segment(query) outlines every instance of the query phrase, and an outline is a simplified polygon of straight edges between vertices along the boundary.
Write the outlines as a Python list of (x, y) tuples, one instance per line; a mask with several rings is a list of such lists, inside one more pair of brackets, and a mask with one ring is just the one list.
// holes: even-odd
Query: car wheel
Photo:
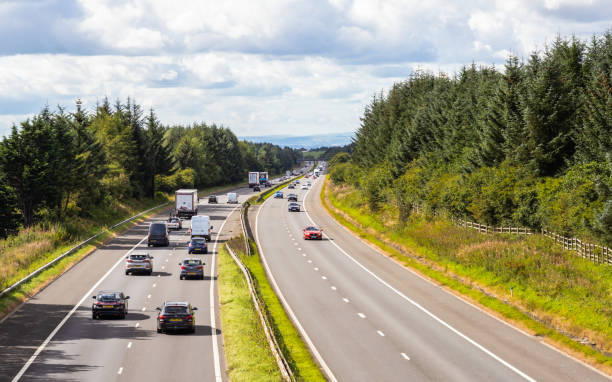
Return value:
[(92, 312), (92, 319), (94, 320), (98, 319), (97, 318), (96, 314)]
[(179, 276), (179, 279), (182, 280), (185, 278), (183, 276)]
[(163, 332), (162, 329), (158, 327), (157, 329), (157, 333), (162, 333)]
[(208, 250), (206, 250), (202, 253), (207, 254), (208, 254)]
[(129, 275), (129, 271), (125, 271), (125, 275)]
[(193, 334), (193, 332), (194, 334), (196, 330), (195, 327), (192, 327), (189, 332)]
[(121, 316), (120, 317), (121, 319), (125, 319), (127, 314), (126, 312), (123, 312)]
[(192, 254), (192, 251), (188, 251), (188, 254)]
[(201, 277), (200, 275), (200, 280), (204, 280), (204, 275), (202, 275)]
[(149, 277), (150, 276), (152, 275), (152, 271), (151, 269), (148, 273)]

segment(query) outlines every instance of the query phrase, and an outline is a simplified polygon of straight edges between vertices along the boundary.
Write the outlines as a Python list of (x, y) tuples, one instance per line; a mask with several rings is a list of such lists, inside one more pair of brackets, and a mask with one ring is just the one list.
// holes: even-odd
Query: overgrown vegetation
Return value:
[(218, 258), (220, 314), (222, 323), (224, 343), (224, 350), (230, 381), (281, 381), (282, 377), (268, 343), (250, 294), (248, 286), (244, 276), (227, 251), (225, 247), (221, 245)]
[(526, 226), (536, 229), (545, 228), (567, 236), (575, 236), (612, 245), (612, 64), (612, 33), (608, 31), (587, 43), (574, 39), (557, 39), (542, 52), (534, 52), (525, 63), (510, 56), (502, 73), (493, 67), (465, 67), (453, 77), (418, 72), (403, 82), (395, 84), (388, 94), (377, 94), (365, 109), (361, 125), (356, 134), (353, 153), (339, 153), (332, 162), (331, 179), (338, 184), (351, 184), (359, 189), (372, 213), (391, 203), (399, 210), (398, 223), (406, 223), (415, 205), (428, 213), (443, 212), (492, 225)]
[[(361, 196), (360, 191), (351, 186), (332, 184), (322, 191), (321, 197), (336, 218), (366, 239), (378, 245), (399, 261), (416, 269), (445, 285), (456, 290), (541, 336), (546, 336), (611, 368), (612, 359), (601, 352), (612, 352), (612, 267), (592, 263), (563, 250), (551, 241), (541, 236), (523, 236), (504, 234), (485, 235), (459, 227), (440, 217), (434, 219), (416, 213), (403, 225), (397, 225), (399, 212), (391, 204), (385, 204), (375, 213), (371, 212), (368, 204)], [(596, 345), (598, 351), (578, 343), (584, 338)], [(574, 341), (560, 334), (557, 330), (570, 334)], [(484, 289), (489, 295), (480, 292), (477, 287)], [(536, 316), (539, 321), (531, 320)]]

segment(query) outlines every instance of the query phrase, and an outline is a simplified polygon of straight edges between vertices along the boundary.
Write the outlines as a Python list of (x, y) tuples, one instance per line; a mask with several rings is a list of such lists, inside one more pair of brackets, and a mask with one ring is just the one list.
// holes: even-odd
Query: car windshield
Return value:
[(314, 227), (310, 226), (312, 227), (307, 227), (306, 230), (309, 231), (317, 231), (319, 230), (315, 227)]
[(147, 255), (142, 254), (139, 254), (135, 255), (130, 255), (130, 259), (133, 260), (145, 260), (147, 257)]
[(189, 260), (184, 260), (184, 264), (187, 265), (201, 265), (201, 260), (195, 259), (187, 259)]
[(298, 206), (298, 204), (294, 202), (290, 203), (289, 205), (293, 207), (294, 206)]
[(180, 221), (178, 218), (173, 218), (169, 220), (171, 221), (169, 222), (176, 223)]
[(120, 294), (118, 293), (103, 293), (105, 294), (100, 294), (97, 296), (97, 300), (100, 301), (106, 301), (110, 302), (111, 301), (115, 301), (120, 299)]
[(165, 234), (166, 231), (165, 224), (151, 224), (150, 228), (150, 232), (156, 234)]
[(201, 238), (202, 239), (197, 238), (199, 239), (192, 239), (192, 243), (195, 244), (203, 244), (205, 243), (205, 239)]
[(187, 313), (187, 307), (185, 306), (165, 306), (164, 311), (166, 313)]

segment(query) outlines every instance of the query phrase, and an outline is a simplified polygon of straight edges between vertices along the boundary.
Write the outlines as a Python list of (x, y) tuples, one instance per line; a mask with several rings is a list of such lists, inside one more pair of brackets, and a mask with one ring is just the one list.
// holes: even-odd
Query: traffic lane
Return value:
[(338, 292), (331, 289), (331, 285), (321, 278), (321, 274), (315, 270), (310, 262), (309, 254), (300, 249), (301, 237), (297, 231), (291, 237), (287, 234), (283, 234), (282, 230), (290, 229), (287, 215), (283, 213), (285, 206), (281, 200), (271, 201), (265, 204), (258, 218), (258, 233), (262, 251), (282, 292), (295, 314), (336, 377), (340, 380), (363, 381), (367, 380), (394, 381), (401, 375), (418, 380), (421, 375), (417, 370), (410, 369), (409, 364), (399, 356), (388, 357), (389, 354), (399, 355), (393, 344), (380, 336), (367, 320), (362, 320), (351, 307), (344, 302)]
[[(23, 376), (24, 380), (36, 379), (45, 380), (98, 380), (115, 378), (118, 370), (123, 364), (128, 342), (150, 338), (150, 334), (138, 329), (135, 324), (141, 324), (150, 318), (150, 314), (141, 310), (148, 305), (152, 281), (162, 284), (167, 277), (162, 278), (163, 271), (157, 271), (151, 276), (125, 275), (124, 264), (120, 263), (99, 286), (93, 293), (103, 290), (119, 290), (130, 296), (128, 303), (129, 312), (125, 320), (115, 319), (92, 320), (91, 305), (94, 300), (87, 297), (83, 303), (52, 339)], [(148, 248), (142, 243), (134, 252), (150, 252), (158, 262), (164, 263), (164, 256), (171, 252), (166, 247)], [(160, 270), (163, 266), (154, 264), (154, 269)], [(164, 285), (159, 286), (164, 290)]]
[[(324, 278), (323, 282), (334, 287), (334, 291), (342, 301), (356, 321), (369, 323), (368, 332), (384, 338), (391, 345), (386, 353), (379, 348), (377, 352), (378, 356), (395, 360), (402, 360), (405, 366), (408, 357), (409, 372), (413, 375), (419, 371), (418, 380), (454, 380), (461, 381), (516, 380), (517, 374), (454, 334), (413, 306), (405, 303), (401, 298), (379, 284), (376, 280), (339, 254), (337, 249), (327, 240), (318, 241), (305, 240), (301, 244), (311, 267)], [(301, 228), (310, 223), (306, 214), (289, 213), (288, 228), (296, 234), (301, 234)], [(388, 365), (390, 380), (406, 374), (402, 369)], [(355, 326), (353, 336), (360, 332)], [(320, 348), (320, 353), (326, 352)], [(327, 363), (332, 367), (332, 362)]]
[(580, 362), (542, 343), (538, 337), (529, 335), (488, 314), (412, 272), (380, 253), (371, 246), (362, 242), (335, 221), (320, 204), (319, 198), (321, 183), (308, 196), (307, 207), (314, 220), (324, 228), (326, 233), (350, 255), (398, 291), (416, 302), (441, 319), (450, 324), (459, 331), (491, 351), (501, 358), (537, 380), (566, 380), (573, 381), (594, 380), (610, 380), (603, 374)]
[[(139, 223), (83, 259), (23, 304), (0, 323), (0, 360), (0, 380), (11, 380), (50, 333), (82, 297), (92, 284), (91, 280), (99, 280), (107, 271), (129, 248), (138, 242), (138, 238), (142, 238), (143, 232), (148, 231), (148, 223)], [(27, 330), (24, 330), (24, 323), (27, 323)]]

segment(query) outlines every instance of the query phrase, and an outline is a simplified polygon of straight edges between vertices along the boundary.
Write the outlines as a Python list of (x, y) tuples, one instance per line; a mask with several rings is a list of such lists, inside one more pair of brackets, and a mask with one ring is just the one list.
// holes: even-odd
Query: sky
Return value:
[(198, 0), (0, 0), (0, 136), (9, 134), (11, 126), (39, 112), (46, 105), (73, 111), (79, 97), (90, 112), (106, 96), (112, 101), (132, 98), (146, 109), (153, 108), (162, 123), (169, 125), (202, 122), (228, 126), (239, 136), (266, 135), (309, 135), (356, 131), (365, 106), (375, 93), (385, 91), (417, 70), (455, 74), (461, 67), (472, 63), (502, 67), (509, 53), (525, 59), (534, 50), (542, 50), (559, 35), (587, 40), (594, 34), (601, 34), (612, 27), (612, 0), (361, 0)]

